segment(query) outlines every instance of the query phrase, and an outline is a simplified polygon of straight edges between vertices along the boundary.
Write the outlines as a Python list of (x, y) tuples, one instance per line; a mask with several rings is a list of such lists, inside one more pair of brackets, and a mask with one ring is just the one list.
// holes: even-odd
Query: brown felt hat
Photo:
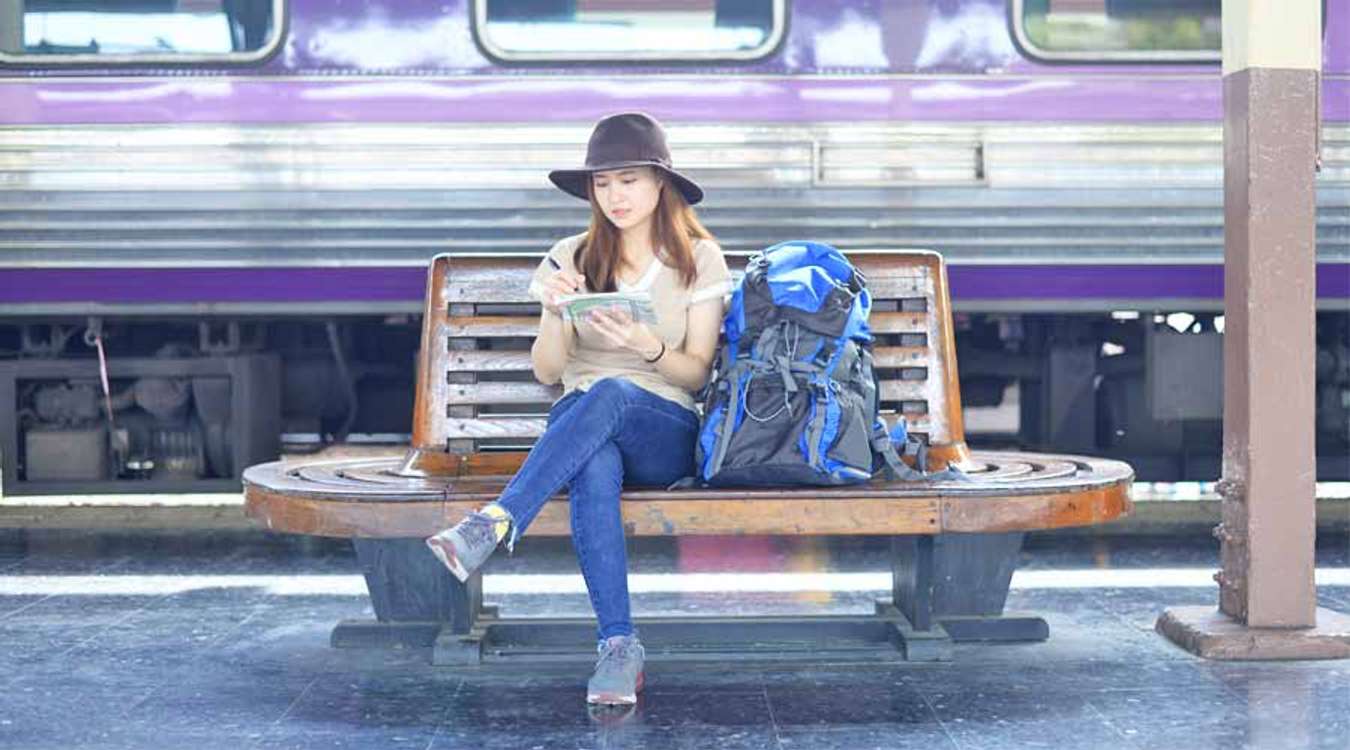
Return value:
[(589, 200), (587, 186), (594, 172), (641, 166), (655, 167), (666, 173), (690, 205), (700, 202), (703, 197), (703, 190), (690, 179), (672, 169), (664, 129), (655, 119), (643, 113), (622, 113), (603, 118), (596, 124), (589, 141), (584, 167), (577, 169), (562, 169), (549, 172), (549, 178), (559, 189), (584, 200)]

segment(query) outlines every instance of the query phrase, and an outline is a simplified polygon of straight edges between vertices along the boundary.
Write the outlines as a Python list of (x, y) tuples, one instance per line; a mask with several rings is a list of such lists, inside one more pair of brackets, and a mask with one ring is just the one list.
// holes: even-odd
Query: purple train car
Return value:
[[(371, 0), (0, 0), (0, 344), (13, 365), (45, 359), (89, 361), (83, 330), (102, 330), (109, 357), (219, 357), (235, 352), (270, 352), (281, 360), (280, 391), (276, 430), (298, 440), (405, 434), (425, 265), (436, 252), (537, 252), (585, 223), (587, 207), (550, 188), (547, 169), (580, 161), (592, 121), (616, 110), (642, 109), (667, 122), (678, 166), (708, 187), (704, 219), (728, 251), (750, 251), (785, 239), (812, 238), (848, 248), (920, 247), (938, 250), (950, 261), (968, 432), (1024, 447), (1097, 453), (1131, 460), (1143, 479), (1213, 479), (1218, 475), (1222, 309), (1222, 159), (1219, 0)], [(1325, 3), (1322, 160), (1318, 199), (1318, 447), (1322, 478), (1350, 476), (1350, 2)], [(97, 390), (67, 378), (2, 388), (7, 481), (46, 476), (26, 462), (25, 434), (77, 425)], [(202, 461), (193, 476), (233, 476), (239, 468)], [(108, 478), (131, 476), (125, 464), (100, 467)]]

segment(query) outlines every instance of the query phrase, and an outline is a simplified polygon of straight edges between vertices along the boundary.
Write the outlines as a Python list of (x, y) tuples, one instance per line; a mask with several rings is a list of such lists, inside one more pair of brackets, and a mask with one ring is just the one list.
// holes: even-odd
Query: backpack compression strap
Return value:
[[(902, 418), (894, 430), (898, 435), (888, 434), (882, 421), (878, 418), (874, 425), (872, 440), (873, 451), (882, 457), (885, 465), (882, 470), (890, 481), (971, 481), (970, 477), (958, 467), (951, 465), (939, 472), (928, 472), (927, 445), (907, 432)], [(902, 461), (892, 440), (903, 439), (903, 455), (914, 456), (914, 469)]]

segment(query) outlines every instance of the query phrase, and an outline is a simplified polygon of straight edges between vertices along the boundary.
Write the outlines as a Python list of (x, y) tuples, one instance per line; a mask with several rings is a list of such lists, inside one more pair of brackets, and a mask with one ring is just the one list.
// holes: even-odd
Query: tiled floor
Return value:
[[(0, 536), (0, 743), (1, 748), (520, 748), (1159, 748), (1350, 748), (1350, 662), (1218, 663), (1196, 660), (1151, 632), (1154, 619), (1169, 604), (1210, 604), (1214, 588), (1177, 584), (1160, 572), (1156, 585), (1110, 586), (1112, 571), (1213, 567), (1217, 550), (1209, 539), (1030, 540), (1021, 565), (1042, 583), (1014, 586), (1008, 609), (1043, 615), (1051, 624), (1051, 640), (1040, 644), (958, 646), (953, 663), (748, 668), (718, 664), (652, 666), (640, 705), (628, 712), (588, 711), (581, 700), (586, 672), (573, 666), (465, 672), (429, 666), (427, 651), (354, 651), (329, 648), (328, 631), (340, 619), (371, 617), (352, 554), (343, 543), (258, 534), (159, 534), (152, 536), (9, 532)], [(759, 571), (881, 572), (886, 565), (882, 540), (820, 541), (751, 539), (711, 545), (641, 542), (633, 547), (634, 572), (719, 571), (738, 564)], [(878, 590), (759, 593), (659, 589), (634, 596), (638, 615), (718, 611), (840, 613), (869, 611)], [(576, 570), (566, 546), (526, 539), (513, 557), (493, 560), (488, 584)], [(586, 596), (566, 587), (556, 593), (509, 593), (496, 597), (505, 610), (520, 615), (585, 614)], [(1319, 593), (1323, 606), (1350, 613), (1347, 540), (1324, 541), (1317, 565), (1338, 573)], [(1045, 585), (1045, 571), (1100, 570), (1106, 583), (1076, 589)]]

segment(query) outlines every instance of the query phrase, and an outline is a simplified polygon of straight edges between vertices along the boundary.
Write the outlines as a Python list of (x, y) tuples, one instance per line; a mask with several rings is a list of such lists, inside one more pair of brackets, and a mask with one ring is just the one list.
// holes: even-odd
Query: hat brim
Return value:
[(703, 190), (689, 178), (657, 162), (638, 161), (611, 164), (591, 169), (567, 169), (551, 171), (548, 176), (550, 180), (556, 187), (577, 198), (589, 201), (587, 186), (592, 175), (596, 172), (643, 166), (655, 167), (665, 173), (677, 187), (687, 203), (691, 205), (699, 203), (704, 197)]

